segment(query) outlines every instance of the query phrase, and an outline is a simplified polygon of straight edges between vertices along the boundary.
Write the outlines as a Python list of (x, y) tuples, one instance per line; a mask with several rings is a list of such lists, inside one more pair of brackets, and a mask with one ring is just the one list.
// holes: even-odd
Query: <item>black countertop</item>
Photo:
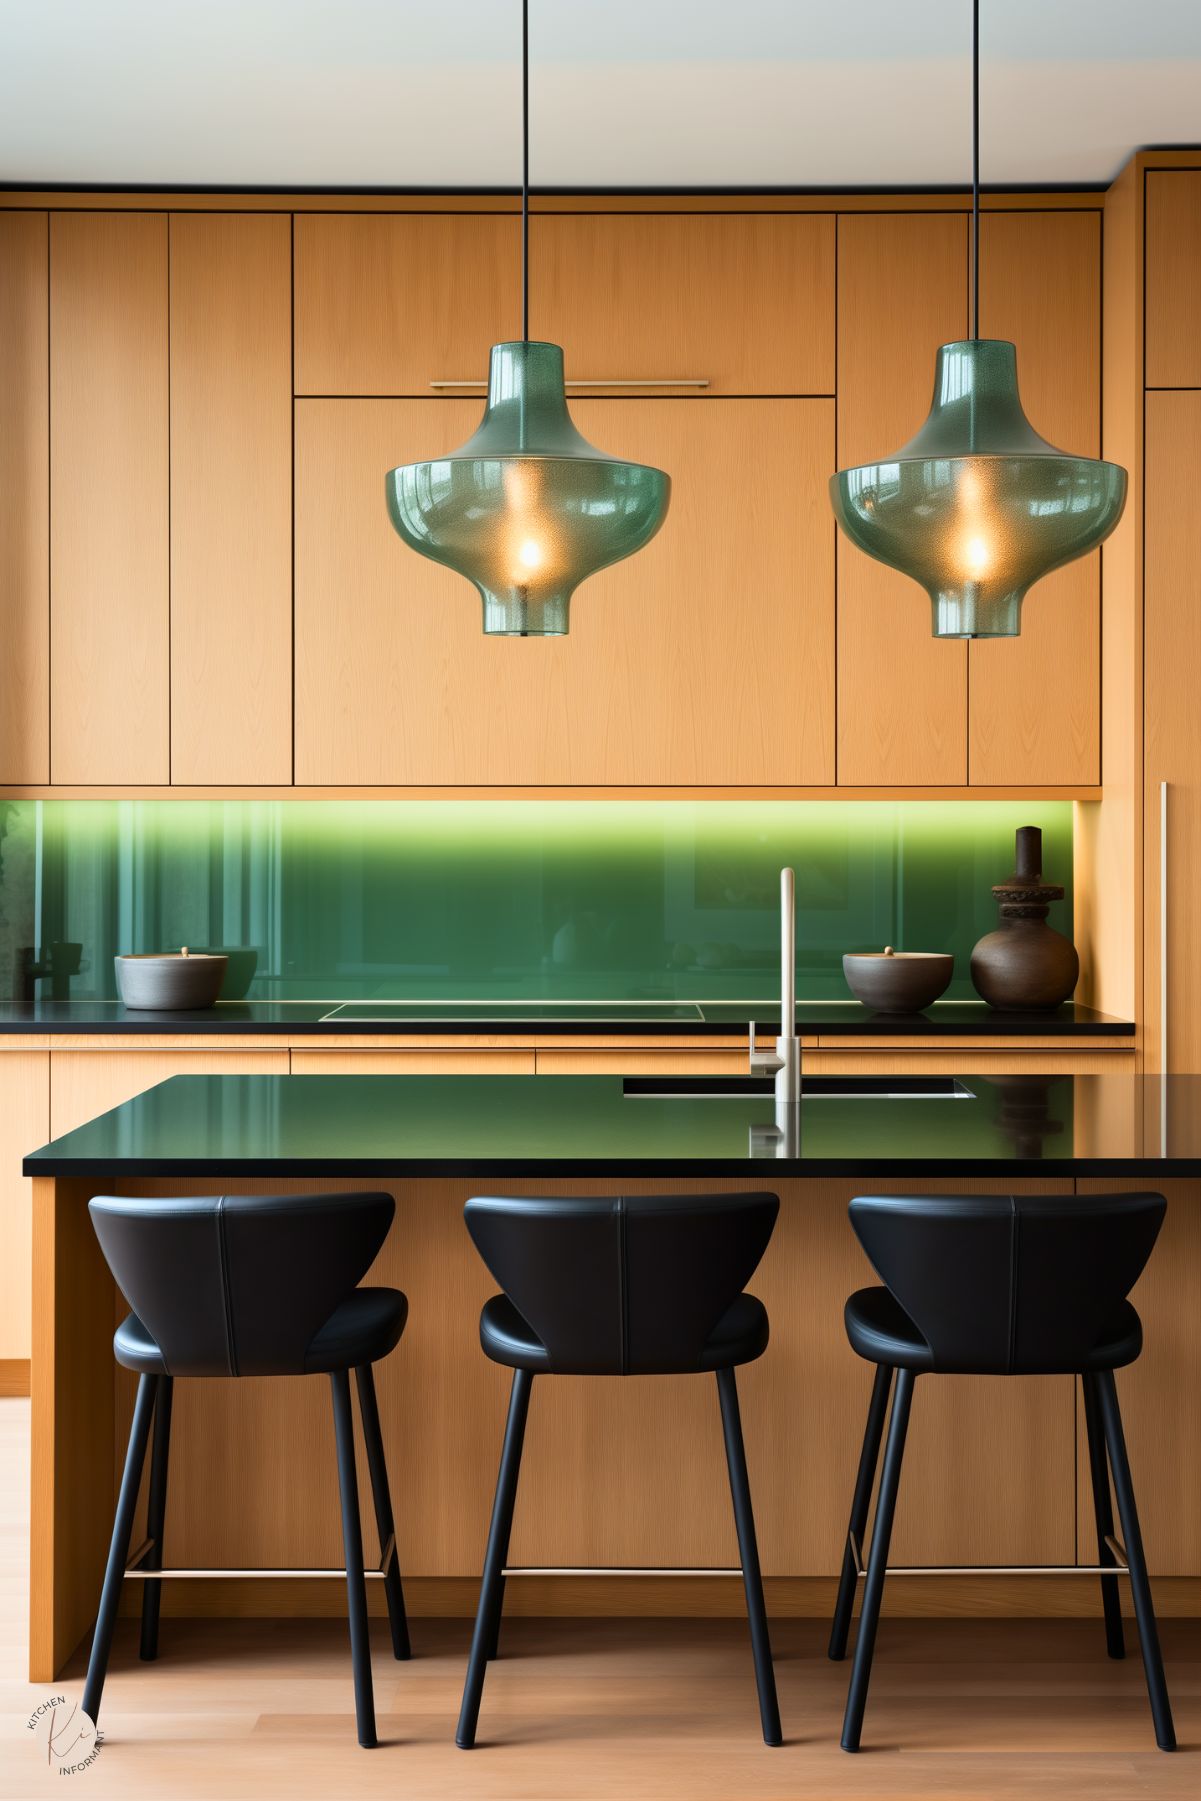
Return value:
[[(135, 1176), (258, 1177), (580, 1176), (650, 1180), (663, 1175), (947, 1179), (1117, 1175), (1153, 1187), (1160, 1176), (1201, 1176), (1201, 1077), (1068, 1076), (960, 1077), (932, 1098), (887, 1098), (906, 1081), (855, 1079), (847, 1099), (830, 1094), (837, 1078), (815, 1085), (796, 1110), (797, 1143), (787, 1157), (752, 1148), (751, 1129), (772, 1125), (776, 1114), (771, 1096), (654, 1093), (655, 1085), (615, 1076), (175, 1076), (25, 1157), (26, 1176), (84, 1176), (105, 1181)], [(722, 1079), (708, 1089), (739, 1087)]]
[[(571, 1003), (492, 1001), (470, 1002), (225, 1002), (204, 1010), (150, 1012), (127, 1009), (118, 1002), (41, 1002), (0, 1004), (0, 1033), (156, 1036), (202, 1034), (240, 1036), (269, 1035), (478, 1035), (515, 1036), (584, 1035), (709, 1037), (744, 1033), (752, 1018), (769, 1035), (778, 1028), (778, 1006), (772, 1003), (664, 1001)], [(855, 1002), (797, 1002), (797, 1029), (802, 1035), (927, 1036), (934, 1038), (997, 1036), (1134, 1036), (1134, 1024), (1073, 1003), (1040, 1013), (999, 1012), (978, 1001), (939, 1001), (923, 1013), (908, 1015), (879, 1014)]]

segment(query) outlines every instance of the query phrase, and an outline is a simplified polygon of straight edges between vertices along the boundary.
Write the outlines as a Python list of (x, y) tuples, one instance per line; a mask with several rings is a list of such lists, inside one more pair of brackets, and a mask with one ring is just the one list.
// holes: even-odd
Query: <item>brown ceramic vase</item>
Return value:
[(1064, 887), (1043, 882), (1041, 872), (1042, 836), (1040, 828), (1022, 827), (1016, 833), (1015, 873), (1010, 879), (992, 887), (999, 908), (1000, 926), (980, 940), (972, 953), (970, 971), (976, 990), (989, 1005), (1002, 1011), (1049, 1011), (1066, 1001), (1074, 991), (1079, 975), (1079, 960), (1072, 942), (1045, 923), (1050, 902), (1064, 898)]

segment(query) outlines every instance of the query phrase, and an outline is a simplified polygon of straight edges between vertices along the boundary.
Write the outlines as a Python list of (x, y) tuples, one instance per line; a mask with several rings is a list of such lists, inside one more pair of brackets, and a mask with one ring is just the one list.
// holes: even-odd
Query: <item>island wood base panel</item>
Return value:
[[(386, 1187), (397, 1196), (396, 1222), (368, 1280), (403, 1287), (410, 1299), (410, 1323), (398, 1350), (376, 1369), (402, 1565), (415, 1607), (469, 1612), (491, 1506), (509, 1379), (478, 1350), (478, 1311), (493, 1286), (462, 1225), (467, 1194), (751, 1189), (765, 1185), (761, 1170), (745, 1178), (614, 1182), (429, 1179), (278, 1182), (289, 1191)], [(818, 1597), (839, 1568), (871, 1372), (848, 1348), (841, 1320), (845, 1295), (874, 1278), (847, 1224), (846, 1205), (860, 1182), (789, 1178), (776, 1183), (783, 1201), (777, 1232), (752, 1285), (772, 1316), (768, 1355), (738, 1375), (764, 1572), (783, 1610), (821, 1613)], [(52, 1680), (92, 1628), (135, 1383), (111, 1361), (111, 1332), (125, 1308), (99, 1253), (85, 1205), (92, 1192), (211, 1193), (212, 1181), (38, 1179), (33, 1186), (35, 1251), (30, 1669), (34, 1681)], [(522, 1566), (732, 1567), (737, 1561), (715, 1385), (702, 1377), (541, 1381), (535, 1385), (510, 1558)], [(961, 1378), (918, 1384), (893, 1544), (897, 1564), (1089, 1564), (1096, 1559), (1081, 1411), (1073, 1378)], [(176, 1388), (165, 1557), (176, 1568), (338, 1567), (342, 1556), (327, 1383), (237, 1381), (181, 1381)], [(1153, 1578), (1201, 1577), (1201, 1426), (1194, 1401), (1201, 1339), (1201, 1181), (1172, 1180), (1163, 1237), (1133, 1297), (1147, 1328), (1142, 1360), (1118, 1378)], [(1051, 1611), (1092, 1607), (1096, 1582), (1074, 1577), (988, 1580), (974, 1597), (962, 1578), (931, 1579), (929, 1607), (941, 1611)], [(540, 1595), (527, 1577), (509, 1584), (515, 1610), (660, 1611), (644, 1579), (585, 1578)], [(189, 1609), (289, 1613), (288, 1593), (313, 1614), (339, 1606), (334, 1583), (291, 1581), (260, 1602), (252, 1585), (194, 1582)], [(738, 1609), (737, 1583), (702, 1577), (705, 1609)], [(888, 1181), (888, 1190), (985, 1191), (997, 1183)], [(889, 1611), (922, 1606), (907, 1577), (891, 1585)], [(686, 1578), (672, 1578), (660, 1605), (686, 1610)], [(1071, 1178), (1005, 1186), (1070, 1192)], [(271, 1184), (252, 1179), (220, 1183), (227, 1191), (268, 1190)], [(166, 1610), (182, 1605), (165, 1583)]]

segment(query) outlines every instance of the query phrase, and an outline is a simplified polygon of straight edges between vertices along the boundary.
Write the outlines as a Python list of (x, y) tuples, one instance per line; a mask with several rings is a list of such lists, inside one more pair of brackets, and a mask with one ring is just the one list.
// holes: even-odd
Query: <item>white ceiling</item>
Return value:
[[(520, 0), (0, 0), (0, 182), (269, 186), (508, 187), (518, 181)], [(969, 0), (530, 0), (533, 186), (958, 186), (969, 178)], [(1137, 146), (1201, 143), (1201, 0), (982, 0), (982, 173), (985, 184), (1108, 182)]]

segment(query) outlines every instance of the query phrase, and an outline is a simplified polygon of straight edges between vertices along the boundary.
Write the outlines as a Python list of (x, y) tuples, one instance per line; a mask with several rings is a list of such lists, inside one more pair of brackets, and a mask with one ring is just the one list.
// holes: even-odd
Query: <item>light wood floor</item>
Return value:
[[(451, 1744), (466, 1651), (465, 1622), (415, 1620), (413, 1662), (392, 1663), (382, 1621), (374, 1625), (374, 1666), (381, 1747), (366, 1753), (355, 1745), (345, 1628), (338, 1622), (247, 1621), (236, 1624), (164, 1620), (159, 1664), (139, 1665), (131, 1626), (120, 1627), (105, 1699), (105, 1742), (96, 1765), (75, 1779), (83, 1794), (134, 1801), (271, 1801), (404, 1795), (410, 1801), (734, 1801), (875, 1798), (956, 1801), (1135, 1801), (1141, 1797), (1197, 1797), (1201, 1790), (1201, 1624), (1164, 1621), (1164, 1638), (1181, 1752), (1168, 1758), (1154, 1749), (1139, 1660), (1107, 1661), (1099, 1621), (916, 1621), (884, 1619), (861, 1756), (848, 1758), (837, 1745), (848, 1668), (827, 1663), (821, 1623), (794, 1619), (774, 1627), (786, 1746), (770, 1751), (761, 1745), (746, 1631), (735, 1621), (516, 1621), (506, 1629), (505, 1654), (488, 1675), (477, 1752), (462, 1754)], [(25, 1681), (28, 1402), (0, 1400), (0, 1796), (36, 1801), (54, 1780), (36, 1758), (24, 1720), (45, 1694)], [(78, 1660), (57, 1687), (75, 1699), (82, 1690), (83, 1665)]]

